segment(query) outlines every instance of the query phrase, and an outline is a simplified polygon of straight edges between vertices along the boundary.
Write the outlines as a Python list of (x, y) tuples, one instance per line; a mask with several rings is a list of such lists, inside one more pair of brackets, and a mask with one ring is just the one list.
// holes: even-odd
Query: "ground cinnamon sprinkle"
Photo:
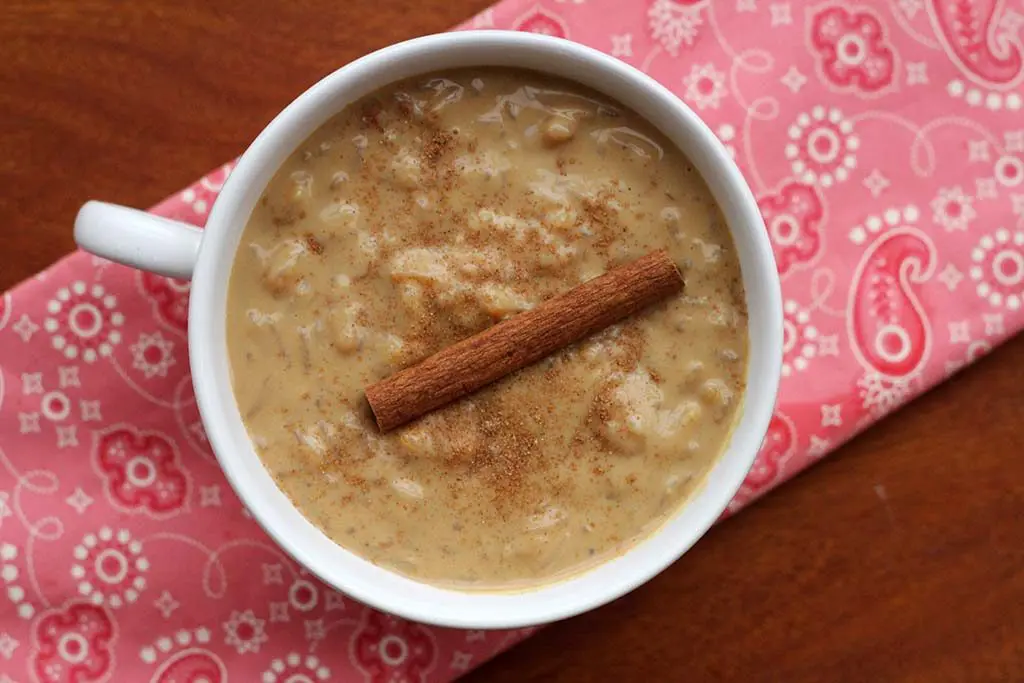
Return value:
[(369, 484), (366, 478), (360, 475), (348, 474), (344, 474), (343, 477), (350, 486), (359, 490), (365, 493), (369, 490)]
[(516, 508), (524, 492), (525, 479), (531, 470), (537, 455), (537, 439), (525, 431), (520, 420), (507, 416), (501, 416), (489, 422), (483, 431), (491, 442), (484, 456), (489, 460), (484, 475), (484, 479), (492, 490), (493, 502), (499, 514), (507, 515)]
[(614, 357), (614, 365), (623, 372), (631, 372), (637, 368), (643, 356), (647, 341), (646, 336), (636, 321), (630, 321), (621, 326), (617, 340), (617, 351)]
[(455, 137), (451, 132), (438, 130), (428, 134), (423, 147), (423, 157), (425, 162), (429, 165), (434, 166), (452, 149)]
[(381, 115), (383, 111), (383, 107), (379, 100), (374, 99), (367, 102), (362, 109), (361, 118), (364, 128), (368, 127), (379, 132), (384, 132), (384, 127), (381, 121)]
[(583, 197), (581, 203), (584, 215), (595, 227), (603, 229), (609, 227), (613, 219), (613, 215), (606, 203), (609, 198), (606, 193), (603, 192), (595, 198)]
[(307, 246), (311, 252), (317, 255), (322, 255), (324, 251), (324, 247), (320, 241), (315, 236), (310, 233), (307, 233), (306, 238), (306, 242)]
[[(530, 103), (491, 117), (494, 101), (523, 75), (491, 81), (475, 93), (467, 81), (462, 111), (418, 80), (400, 84), (364, 99), (307, 146), (313, 149), (327, 139), (330, 152), (300, 161), (315, 178), (310, 195), (272, 194), (257, 211), (266, 218), (256, 242), (271, 249), (286, 239), (305, 248), (294, 260), (307, 284), (293, 298), (267, 298), (266, 308), (281, 312), (281, 359), (263, 354), (282, 374), (264, 414), (268, 462), (279, 457), (276, 431), (290, 424), (303, 438), (286, 441), (300, 472), (273, 469), (284, 490), (331, 538), (374, 561), (425, 580), (497, 583), (526, 576), (542, 579), (573, 565), (579, 554), (606, 555), (613, 536), (627, 538), (671, 496), (660, 489), (670, 457), (658, 431), (678, 413), (683, 397), (674, 367), (686, 367), (694, 347), (655, 336), (679, 332), (671, 310), (651, 308), (652, 318), (624, 321), (403, 428), (381, 435), (359, 390), (521, 310), (560, 293), (650, 249), (667, 246), (684, 271), (706, 278), (699, 252), (663, 230), (662, 208), (677, 206), (684, 222), (693, 219), (689, 191), (672, 180), (682, 162), (667, 169), (660, 189), (641, 170), (615, 167), (622, 155), (615, 147), (602, 156), (592, 148), (597, 127), (634, 124), (601, 116), (582, 122), (575, 139), (553, 151), (542, 146), (536, 132), (557, 96), (543, 90), (515, 97)], [(745, 349), (729, 343), (692, 389), (695, 393), (707, 378), (742, 385)], [(738, 311), (745, 301), (739, 279), (733, 286), (700, 293)], [(319, 344), (300, 390), (290, 380), (300, 360), (298, 342)], [(711, 348), (729, 335), (718, 326), (697, 343)], [(352, 206), (352, 212), (323, 211), (329, 203)], [(312, 338), (295, 339), (295, 325), (312, 331)], [(274, 269), (292, 252), (276, 251)], [(685, 310), (688, 322), (700, 314), (693, 305)], [(704, 235), (696, 225), (688, 235)]]

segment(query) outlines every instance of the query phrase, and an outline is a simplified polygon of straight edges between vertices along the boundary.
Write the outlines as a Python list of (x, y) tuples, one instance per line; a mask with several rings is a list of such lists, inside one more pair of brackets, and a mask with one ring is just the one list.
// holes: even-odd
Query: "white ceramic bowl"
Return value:
[[(746, 476), (766, 432), (776, 397), (782, 354), (782, 312), (780, 286), (772, 251), (753, 195), (732, 160), (706, 125), (677, 97), (643, 73), (598, 51), (560, 39), (506, 31), (473, 31), (428, 36), (388, 47), (347, 65), (318, 82), (280, 113), (245, 152), (213, 206), (205, 231), (123, 207), (91, 201), (82, 208), (75, 223), (75, 237), (82, 249), (135, 267), (192, 280), (188, 331), (192, 377), (202, 419), (214, 452), (233, 487), (259, 524), (295, 559), (336, 589), (382, 610), (423, 622), (465, 628), (506, 628), (550, 622), (588, 610), (619, 597), (656, 575), (688, 550), (718, 518)], [(336, 545), (300, 514), (263, 467), (247, 435), (232, 392), (225, 331), (226, 298), (233, 258), (249, 214), (278, 167), (314, 130), (348, 104), (392, 82), (427, 72), (469, 66), (521, 67), (575, 80), (630, 106), (659, 129), (690, 158), (702, 174), (725, 215), (739, 255), (749, 311), (749, 365), (745, 400), (729, 445), (699, 491), (661, 529), (624, 554), (578, 576), (523, 592), (461, 592), (421, 583), (379, 567)]]

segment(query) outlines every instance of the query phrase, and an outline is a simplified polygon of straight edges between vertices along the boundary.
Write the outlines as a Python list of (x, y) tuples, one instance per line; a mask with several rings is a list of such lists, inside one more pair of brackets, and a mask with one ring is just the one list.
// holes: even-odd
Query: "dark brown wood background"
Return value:
[[(715, 529), (687, 556), (651, 583), (612, 605), (549, 628), (469, 676), (468, 681), (710, 681), (1012, 683), (1024, 681), (1024, 341), (1018, 339), (876, 427), (745, 512)], [(281, 107), (318, 78), (367, 51), (414, 35), (443, 30), (485, 7), (489, 0), (163, 0), (0, 0), (0, 290), (12, 285), (72, 250), (71, 225), (76, 208), (88, 197), (146, 207), (238, 154)]]

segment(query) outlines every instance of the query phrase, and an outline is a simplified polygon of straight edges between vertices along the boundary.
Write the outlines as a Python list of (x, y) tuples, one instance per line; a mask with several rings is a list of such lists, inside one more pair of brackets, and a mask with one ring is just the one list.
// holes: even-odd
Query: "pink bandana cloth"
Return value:
[[(703, 117), (727, 147), (757, 195), (774, 247), (784, 289), (785, 343), (781, 397), (763, 448), (729, 512), (735, 512), (894, 409), (985, 353), (1024, 325), (1024, 120), (1022, 105), (1024, 3), (995, 0), (877, 0), (809, 2), (789, 0), (506, 0), (460, 28), (510, 28), (559, 36), (594, 46), (646, 72), (674, 91)], [(185, 346), (189, 285), (76, 253), (0, 297), (0, 683), (201, 682), (317, 683), (321, 682), (414, 683), (450, 681), (530, 633), (446, 630), (415, 624), (374, 611), (324, 586), (282, 553), (253, 522), (226, 483), (208, 447), (193, 396)], [(201, 225), (232, 166), (226, 165), (152, 209), (157, 214)]]

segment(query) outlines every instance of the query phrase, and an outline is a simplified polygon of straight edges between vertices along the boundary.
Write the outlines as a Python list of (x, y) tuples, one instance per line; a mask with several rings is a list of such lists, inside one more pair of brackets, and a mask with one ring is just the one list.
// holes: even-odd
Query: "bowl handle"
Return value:
[(127, 207), (98, 201), (88, 201), (78, 212), (74, 227), (74, 238), (78, 245), (86, 251), (119, 263), (166, 276), (190, 280), (203, 234), (197, 227)]

